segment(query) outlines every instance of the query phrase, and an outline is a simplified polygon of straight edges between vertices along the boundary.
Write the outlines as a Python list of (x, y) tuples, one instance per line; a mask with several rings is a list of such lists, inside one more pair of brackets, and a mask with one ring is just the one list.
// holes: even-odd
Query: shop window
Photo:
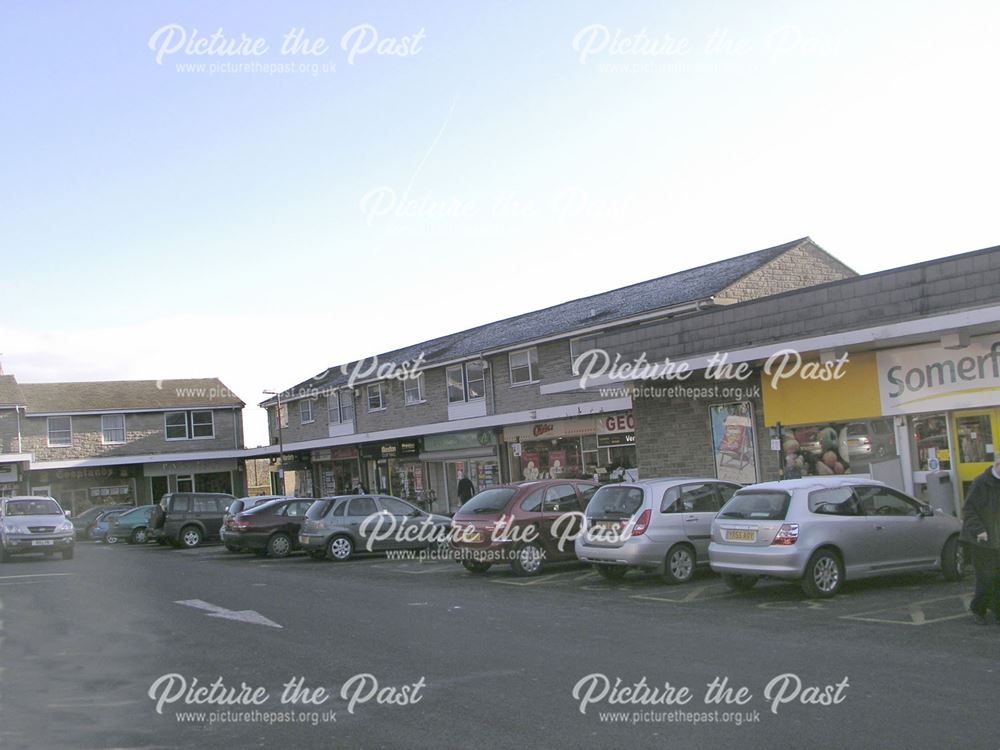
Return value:
[(102, 442), (105, 444), (120, 444), (125, 442), (125, 436), (124, 415), (119, 414), (115, 415), (102, 415)]
[(424, 376), (421, 372), (416, 378), (407, 378), (404, 382), (404, 401), (406, 405), (418, 404), (425, 402), (424, 391)]
[(311, 423), (314, 421), (313, 410), (313, 403), (311, 399), (306, 398), (299, 402), (300, 420), (301, 424)]
[[(176, 478), (178, 492), (194, 492), (194, 480), (193, 475), (181, 475)], [(187, 508), (185, 498), (185, 511)]]
[(519, 385), (537, 382), (537, 350), (534, 348), (517, 352), (512, 352), (509, 356), (510, 379), (512, 385)]
[(911, 417), (910, 426), (912, 452), (915, 459), (917, 470), (922, 471), (929, 470), (929, 460), (936, 459), (939, 463), (940, 469), (947, 470), (951, 469), (950, 455), (948, 445), (948, 420), (944, 414), (932, 414)]
[(368, 411), (371, 412), (385, 409), (385, 404), (383, 394), (383, 383), (375, 383), (367, 386)]
[(72, 417), (50, 417), (47, 419), (48, 441), (48, 447), (68, 447), (72, 446)]
[(975, 415), (973, 416), (964, 416), (956, 418), (956, 441), (961, 463), (993, 463), (995, 454), (993, 444), (991, 418), (986, 415)]
[(895, 433), (891, 419), (885, 418), (826, 423), (783, 428), (782, 437), (786, 478), (810, 475), (828, 475), (854, 473), (868, 473), (872, 462), (897, 456)]
[(476, 400), (485, 398), (485, 379), (483, 362), (470, 362), (463, 365), (450, 366), (446, 370), (446, 379), (449, 403), (458, 403)]

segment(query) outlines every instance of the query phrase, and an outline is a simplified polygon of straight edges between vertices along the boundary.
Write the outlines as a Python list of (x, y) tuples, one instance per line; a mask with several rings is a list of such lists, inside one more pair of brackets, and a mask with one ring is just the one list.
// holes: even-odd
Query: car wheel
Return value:
[(627, 572), (627, 567), (618, 565), (602, 564), (594, 564), (593, 566), (597, 573), (607, 580), (612, 581), (617, 581), (623, 579)]
[(107, 535), (104, 541), (108, 544), (117, 544), (119, 540), (117, 536)]
[(354, 548), (353, 543), (349, 537), (341, 535), (331, 539), (327, 546), (327, 554), (331, 560), (340, 562), (348, 560), (352, 556)]
[(472, 560), (466, 560), (462, 561), (463, 567), (469, 572), (475, 574), (484, 574), (491, 568), (491, 563)]
[(71, 546), (70, 548), (62, 551), (62, 556), (63, 560), (73, 559), (74, 555), (74, 548)]
[(280, 559), (288, 556), (292, 549), (292, 542), (289, 536), (283, 533), (279, 533), (272, 536), (268, 542), (266, 552), (269, 557)]
[(312, 550), (307, 553), (310, 558), (317, 561), (321, 561), (326, 559), (326, 554), (325, 550)]
[(759, 580), (757, 576), (749, 575), (723, 574), (722, 578), (727, 587), (735, 591), (746, 591), (752, 589)]
[(128, 543), (135, 544), (144, 544), (147, 542), (148, 538), (147, 532), (145, 527), (138, 527), (133, 530)]
[(189, 549), (197, 547), (201, 544), (203, 537), (201, 530), (196, 526), (187, 526), (181, 530), (179, 538), (182, 546)]
[(965, 573), (965, 560), (964, 547), (959, 541), (957, 536), (953, 536), (947, 540), (943, 549), (941, 559), (942, 569), (945, 580), (954, 582), (961, 580)]
[(833, 597), (839, 590), (842, 584), (844, 575), (843, 566), (839, 558), (832, 550), (822, 549), (813, 554), (806, 566), (805, 573), (801, 583), (803, 591), (811, 598), (826, 598)]
[(519, 576), (525, 577), (539, 575), (543, 569), (545, 554), (544, 549), (537, 543), (532, 542), (520, 545), (515, 551), (511, 564), (513, 571)]
[(689, 582), (694, 575), (696, 562), (694, 550), (688, 545), (683, 543), (672, 546), (666, 556), (664, 565), (663, 578), (667, 583), (674, 585)]

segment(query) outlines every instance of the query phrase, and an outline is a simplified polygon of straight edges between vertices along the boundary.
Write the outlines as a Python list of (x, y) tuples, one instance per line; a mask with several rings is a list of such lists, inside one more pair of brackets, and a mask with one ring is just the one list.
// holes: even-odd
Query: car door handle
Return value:
[(697, 522), (699, 519), (695, 516), (689, 516), (685, 518), (686, 523), (687, 522)]

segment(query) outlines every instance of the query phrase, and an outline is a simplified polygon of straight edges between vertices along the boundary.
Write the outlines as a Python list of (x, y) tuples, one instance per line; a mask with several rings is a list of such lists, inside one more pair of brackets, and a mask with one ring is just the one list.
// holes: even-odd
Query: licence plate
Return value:
[(307, 544), (311, 542), (311, 537), (307, 536), (300, 536), (300, 543), (305, 544)]
[(32, 546), (54, 546), (54, 540), (32, 540)]
[(597, 521), (593, 523), (593, 528), (600, 529), (615, 529), (617, 530), (620, 526), (620, 522), (616, 521)]
[(466, 536), (465, 539), (472, 543), (478, 543), (483, 541), (483, 534), (476, 532), (478, 533), (473, 533)]
[(750, 529), (727, 529), (725, 532), (725, 537), (726, 541), (755, 542), (756, 540), (756, 530)]

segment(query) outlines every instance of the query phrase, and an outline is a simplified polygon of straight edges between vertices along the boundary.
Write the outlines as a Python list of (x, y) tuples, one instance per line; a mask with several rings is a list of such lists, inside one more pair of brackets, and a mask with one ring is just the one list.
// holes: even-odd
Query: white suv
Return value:
[(58, 551), (64, 559), (72, 559), (74, 550), (74, 527), (56, 500), (50, 497), (32, 496), (15, 496), (1, 499), (0, 504), (0, 563), (9, 560), (11, 556), (28, 553), (43, 553), (50, 556)]

